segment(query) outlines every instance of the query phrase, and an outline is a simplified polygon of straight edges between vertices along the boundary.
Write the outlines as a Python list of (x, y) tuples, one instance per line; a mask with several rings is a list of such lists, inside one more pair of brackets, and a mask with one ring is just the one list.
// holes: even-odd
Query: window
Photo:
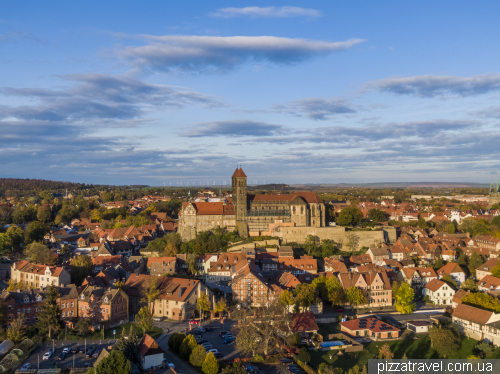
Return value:
[(71, 307), (74, 307), (74, 302), (71, 302)]
[(39, 310), (38, 306), (37, 308), (36, 306), (35, 311), (38, 312)]
[(9, 320), (12, 320), (12, 315), (9, 314), (8, 317)]
[(27, 312), (29, 315), (30, 311), (30, 308), (27, 308)]
[(11, 305), (8, 305), (8, 309), (9, 311), (13, 308), (12, 307)]

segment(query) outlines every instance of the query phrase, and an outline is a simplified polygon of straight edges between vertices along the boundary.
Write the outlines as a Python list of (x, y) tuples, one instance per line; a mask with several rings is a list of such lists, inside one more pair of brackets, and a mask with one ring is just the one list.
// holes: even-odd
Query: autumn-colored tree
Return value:
[(72, 259), (70, 263), (71, 269), (71, 276), (72, 282), (78, 286), (80, 286), (85, 279), (92, 274), (93, 265), (90, 257), (86, 255), (79, 255)]
[(500, 312), (500, 305), (498, 299), (485, 293), (469, 293), (462, 298), (462, 303), (483, 309), (496, 312)]
[(334, 305), (341, 305), (345, 302), (346, 298), (344, 289), (337, 276), (333, 275), (326, 280), (326, 291), (328, 296), (328, 300)]
[(414, 297), (414, 290), (406, 283), (402, 283), (398, 289), (396, 295), (394, 295), (394, 299), (396, 300), (395, 304), (396, 310), (403, 314), (411, 314), (416, 309), (416, 305), (413, 301)]
[(203, 373), (208, 374), (217, 374), (219, 370), (219, 364), (217, 360), (212, 352), (209, 352), (206, 356), (206, 357), (202, 365), (202, 369)]
[(21, 343), (25, 339), (27, 330), (27, 326), (24, 321), (25, 315), (21, 313), (10, 323), (10, 328), (7, 329), (7, 338), (17, 344)]
[(215, 313), (221, 313), (228, 310), (228, 307), (225, 299), (223, 298), (221, 298), (216, 304), (214, 310)]
[(390, 347), (386, 342), (379, 350), (379, 359), (391, 359), (394, 357), (394, 353), (391, 351)]
[(147, 330), (151, 330), (153, 327), (153, 317), (149, 308), (145, 306), (146, 307), (142, 307), (136, 315), (135, 320), (138, 326), (142, 329), (144, 334), (145, 334)]

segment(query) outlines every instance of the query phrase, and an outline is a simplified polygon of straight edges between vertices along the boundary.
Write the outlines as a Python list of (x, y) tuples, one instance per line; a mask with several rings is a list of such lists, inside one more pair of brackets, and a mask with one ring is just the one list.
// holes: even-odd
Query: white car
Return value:
[(62, 352), (64, 354), (68, 354), (70, 350), (69, 348), (64, 348)]
[(198, 327), (198, 329), (197, 330), (203, 333), (207, 331), (202, 327)]
[(210, 349), (206, 351), (207, 355), (210, 351), (211, 352), (214, 354), (218, 353), (218, 350), (216, 349)]
[(50, 359), (50, 358), (52, 354), (51, 352), (47, 352), (43, 355), (42, 360), (46, 360)]

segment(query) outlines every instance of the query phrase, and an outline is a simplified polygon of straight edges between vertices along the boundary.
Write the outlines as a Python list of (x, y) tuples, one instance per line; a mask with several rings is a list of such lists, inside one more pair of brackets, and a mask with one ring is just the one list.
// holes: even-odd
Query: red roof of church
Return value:
[(236, 168), (236, 169), (232, 176), (233, 178), (236, 177), (247, 177), (243, 170), (241, 169), (243, 168)]

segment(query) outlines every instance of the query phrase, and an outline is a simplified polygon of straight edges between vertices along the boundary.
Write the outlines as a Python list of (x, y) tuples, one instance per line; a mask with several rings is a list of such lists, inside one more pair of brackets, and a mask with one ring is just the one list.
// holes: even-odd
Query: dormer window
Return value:
[(29, 298), (27, 297), (25, 297), (24, 300), (25, 303), (28, 303), (29, 302)]
[(107, 297), (105, 297), (104, 302), (107, 303), (109, 302), (107, 301), (109, 301)]
[(85, 298), (83, 294), (81, 296), (81, 300), (85, 300), (83, 299)]
[(42, 299), (41, 296), (37, 296), (36, 300), (39, 301), (43, 300)]

